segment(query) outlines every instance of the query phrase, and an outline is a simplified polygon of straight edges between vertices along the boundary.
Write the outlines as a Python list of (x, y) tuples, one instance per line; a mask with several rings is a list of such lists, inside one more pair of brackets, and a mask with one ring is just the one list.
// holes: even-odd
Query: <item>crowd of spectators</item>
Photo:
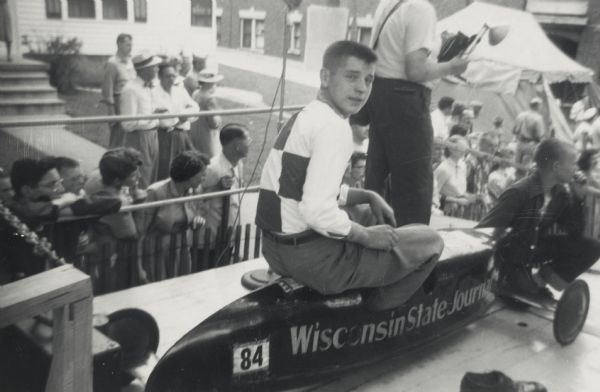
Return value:
[[(191, 272), (190, 252), (191, 240), (189, 228), (210, 230), (210, 235), (199, 237), (198, 246), (208, 249), (211, 266), (219, 265), (231, 257), (231, 245), (218, 254), (216, 244), (226, 229), (223, 218), (231, 225), (239, 215), (240, 199), (237, 195), (202, 202), (174, 204), (132, 212), (118, 212), (121, 207), (143, 202), (157, 201), (194, 194), (241, 188), (243, 184), (243, 160), (247, 155), (251, 138), (244, 124), (223, 124), (219, 115), (195, 117), (198, 111), (219, 109), (214, 91), (223, 76), (206, 69), (206, 58), (185, 53), (172, 57), (160, 57), (144, 52), (132, 58), (133, 37), (127, 34), (117, 36), (117, 53), (106, 61), (102, 98), (109, 114), (135, 115), (175, 113), (184, 115), (177, 117), (114, 122), (110, 124), (110, 148), (102, 157), (95, 171), (84, 174), (78, 162), (67, 157), (16, 160), (9, 172), (0, 169), (0, 201), (33, 230), (52, 239), (57, 253), (72, 263), (82, 262), (94, 254), (108, 254), (110, 267), (127, 258), (138, 282), (157, 280), (158, 271), (148, 271), (141, 256), (168, 247), (174, 233), (182, 233), (178, 257), (163, 251), (159, 264), (166, 267), (161, 276), (173, 276), (177, 271)], [(433, 161), (434, 183), (432, 209), (433, 213), (462, 216), (466, 210), (478, 209), (481, 215), (495, 204), (504, 190), (527, 173), (535, 147), (548, 136), (541, 113), (542, 100), (535, 96), (529, 103), (529, 108), (518, 115), (511, 130), (507, 128), (502, 117), (496, 116), (489, 125), (477, 120), (484, 106), (480, 101), (456, 102), (453, 97), (443, 96), (431, 113), (434, 141)], [(594, 176), (600, 144), (600, 118), (596, 109), (587, 107), (586, 102), (575, 104), (571, 119), (576, 123), (574, 139), (581, 156), (578, 163), (582, 172), (588, 179), (589, 194), (600, 195), (600, 182)], [(342, 182), (352, 187), (364, 188), (370, 125), (363, 125), (354, 114), (350, 119), (355, 149)], [(40, 261), (17, 264), (18, 246), (1, 254), (3, 264), (13, 277), (40, 272), (46, 266)], [(138, 256), (133, 260), (116, 245), (123, 241), (138, 244)], [(116, 274), (114, 284), (124, 286), (132, 279)], [(2, 235), (12, 235), (6, 227)]]
[[(247, 155), (251, 140), (248, 129), (242, 124), (221, 124), (220, 116), (192, 116), (202, 110), (218, 109), (215, 93), (216, 85), (224, 77), (206, 69), (206, 57), (182, 53), (176, 57), (157, 56), (144, 52), (132, 57), (133, 36), (121, 33), (117, 38), (117, 53), (106, 61), (101, 99), (110, 115), (185, 114), (178, 117), (111, 122), (109, 148), (102, 156), (95, 171), (84, 173), (79, 163), (68, 157), (23, 158), (15, 161), (9, 171), (0, 169), (0, 189), (2, 205), (35, 232), (50, 240), (57, 255), (76, 265), (92, 264), (92, 270), (121, 268), (111, 274), (113, 288), (123, 288), (134, 283), (141, 283), (192, 271), (190, 259), (191, 230), (202, 230), (200, 247), (208, 247), (217, 263), (227, 263), (232, 251), (215, 254), (217, 235), (222, 226), (235, 224), (238, 214), (240, 201), (237, 196), (212, 200), (169, 204), (158, 208), (148, 208), (132, 211), (122, 211), (122, 207), (136, 204), (243, 187), (244, 174), (242, 161)], [(18, 236), (10, 226), (2, 224), (0, 262), (2, 280), (10, 280), (40, 272), (48, 267), (44, 258), (23, 257), (29, 245), (15, 246), (12, 240)], [(145, 256), (154, 253), (158, 263), (166, 269), (160, 273), (144, 264)], [(178, 236), (176, 253), (171, 252), (173, 235)], [(205, 236), (210, 243), (203, 244)]]

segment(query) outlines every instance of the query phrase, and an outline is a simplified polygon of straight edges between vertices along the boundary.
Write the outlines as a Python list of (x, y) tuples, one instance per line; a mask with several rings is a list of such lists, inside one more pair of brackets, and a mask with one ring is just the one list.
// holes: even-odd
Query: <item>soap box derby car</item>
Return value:
[[(365, 290), (352, 290), (338, 295), (324, 296), (287, 278), (282, 278), (239, 299), (217, 312), (194, 328), (175, 344), (160, 360), (149, 377), (145, 391), (254, 391), (277, 390), (319, 383), (349, 370), (375, 362), (437, 339), (459, 329), (483, 316), (495, 299), (499, 274), (494, 262), (494, 237), (490, 229), (440, 230), (445, 243), (445, 248), (437, 266), (418, 292), (406, 303), (394, 309), (385, 311), (371, 311), (365, 307)], [(585, 312), (579, 312), (576, 321), (572, 312), (567, 315), (572, 320), (559, 320), (573, 341), (585, 323), (589, 293), (576, 287), (575, 294), (569, 296), (570, 305), (585, 305)], [(534, 299), (529, 298), (532, 305), (536, 304)]]

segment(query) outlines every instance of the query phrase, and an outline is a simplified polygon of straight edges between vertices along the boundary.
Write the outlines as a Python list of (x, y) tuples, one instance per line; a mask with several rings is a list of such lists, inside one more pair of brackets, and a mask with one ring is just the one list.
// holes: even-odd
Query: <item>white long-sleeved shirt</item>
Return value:
[[(156, 107), (153, 102), (152, 90), (155, 89), (138, 76), (133, 80), (127, 83), (124, 87), (121, 93), (120, 110), (120, 115), (146, 115), (153, 114)], [(159, 121), (155, 119), (146, 119), (148, 120), (125, 121), (121, 122), (121, 126), (126, 132), (130, 132), (138, 130), (149, 130), (158, 126)]]
[[(165, 89), (160, 85), (152, 90), (153, 101), (156, 108), (163, 108), (167, 109), (167, 113), (196, 113), (200, 111), (198, 104), (193, 100), (182, 86), (173, 86), (169, 94)], [(193, 117), (184, 122), (180, 122), (178, 118), (168, 118), (159, 120), (159, 127), (164, 128), (175, 128), (188, 131), (190, 130), (190, 123), (196, 121), (198, 117)]]
[(340, 116), (325, 102), (314, 100), (288, 122), (279, 134), (274, 146), (270, 152), (262, 172), (256, 220), (257, 225), (263, 229), (284, 234), (298, 233), (310, 229), (333, 238), (342, 238), (350, 234), (351, 222), (346, 212), (338, 207), (346, 203), (348, 186), (341, 186), (345, 169), (353, 151), (352, 131), (347, 119)]

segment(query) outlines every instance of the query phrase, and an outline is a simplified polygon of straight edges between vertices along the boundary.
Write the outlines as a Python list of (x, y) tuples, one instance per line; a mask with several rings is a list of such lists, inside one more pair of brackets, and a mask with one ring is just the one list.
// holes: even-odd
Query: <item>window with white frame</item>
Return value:
[(302, 15), (297, 9), (292, 12), (288, 13), (287, 18), (287, 22), (289, 30), (290, 38), (288, 53), (296, 54), (300, 54), (302, 50), (302, 29), (301, 31), (302, 23)]
[(353, 35), (352, 30), (356, 27), (356, 41), (363, 44), (368, 46), (370, 43), (372, 34), (373, 18), (374, 17), (370, 14), (362, 17), (356, 17), (356, 25), (354, 19), (355, 18), (350, 17), (348, 26), (347, 39), (351, 39)]
[(212, 27), (212, 0), (191, 0), (191, 26), (208, 27)]
[(86, 18), (95, 19), (95, 4), (94, 0), (68, 0), (67, 4), (68, 8), (68, 18)]
[(262, 11), (257, 11), (253, 8), (249, 10), (239, 10), (240, 24), (240, 46), (243, 48), (260, 51), (264, 50), (265, 38), (265, 22), (266, 12)]
[(108, 20), (127, 20), (127, 0), (102, 0), (103, 19)]
[(45, 0), (46, 8), (46, 15), (48, 19), (61, 19), (62, 15), (61, 2), (60, 0)]
[(362, 44), (369, 46), (370, 44), (372, 29), (371, 27), (358, 27), (358, 32), (357, 41)]
[(145, 0), (134, 0), (134, 21), (137, 22), (147, 22), (147, 1)]

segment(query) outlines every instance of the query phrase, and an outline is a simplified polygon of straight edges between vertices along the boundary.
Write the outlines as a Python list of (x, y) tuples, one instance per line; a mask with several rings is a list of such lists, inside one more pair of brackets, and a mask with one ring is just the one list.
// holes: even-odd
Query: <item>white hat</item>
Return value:
[(594, 107), (592, 107), (587, 109), (578, 116), (578, 121), (586, 121), (591, 119), (595, 116), (596, 116), (598, 112), (596, 108)]
[(140, 69), (160, 64), (162, 60), (159, 56), (154, 56), (148, 52), (143, 52), (138, 54), (132, 58), (133, 65), (136, 69)]
[(224, 79), (224, 76), (220, 74), (204, 70), (197, 74), (197, 78), (199, 83), (216, 83)]
[(542, 102), (542, 101), (539, 97), (535, 96), (537, 97), (532, 98), (530, 102), (531, 105), (536, 104), (541, 104)]

